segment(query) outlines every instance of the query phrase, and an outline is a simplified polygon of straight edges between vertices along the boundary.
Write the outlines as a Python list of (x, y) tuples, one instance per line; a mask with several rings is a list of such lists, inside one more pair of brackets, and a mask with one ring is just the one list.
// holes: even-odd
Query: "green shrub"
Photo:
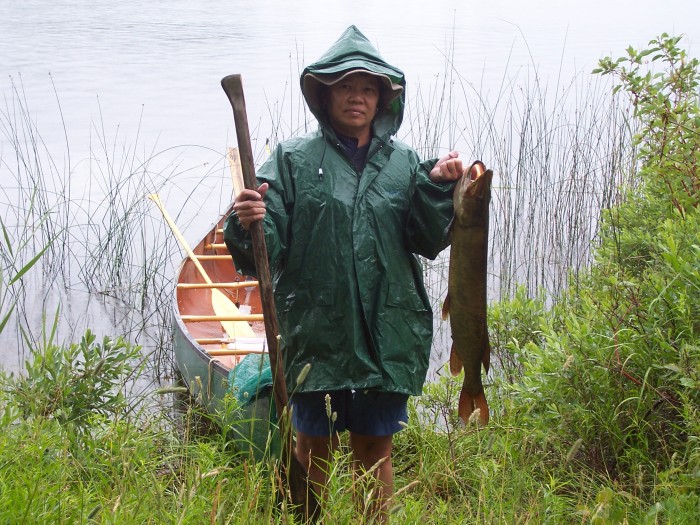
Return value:
[[(698, 86), (700, 82), (699, 60), (687, 57), (686, 52), (677, 46), (681, 38), (664, 35), (650, 42), (650, 48), (640, 51), (628, 47), (627, 56), (616, 59), (604, 58), (593, 72), (616, 77), (620, 82), (614, 90), (627, 92), (634, 107), (634, 114), (640, 125), (633, 141), (638, 150), (639, 171), (637, 188), (628, 188), (624, 205), (612, 208), (606, 215), (603, 226), (603, 244), (599, 254), (599, 261), (615, 261), (621, 266), (637, 273), (643, 272), (658, 254), (657, 235), (658, 229), (666, 219), (683, 220), (687, 213), (693, 213), (700, 203), (700, 139), (700, 110), (698, 106)], [(652, 67), (660, 63), (665, 69), (657, 72)]]
[[(523, 379), (511, 388), (520, 401), (517, 410), (548, 447), (580, 465), (584, 465), (610, 478), (616, 487), (600, 491), (595, 504), (586, 511), (594, 523), (619, 522), (628, 515), (620, 510), (637, 498), (644, 519), (669, 518), (673, 508), (683, 516), (697, 513), (700, 470), (698, 443), (700, 436), (700, 219), (699, 145), (700, 113), (697, 102), (698, 61), (689, 59), (677, 47), (678, 39), (663, 35), (641, 53), (629, 48), (627, 57), (618, 60), (604, 59), (598, 72), (617, 75), (621, 82), (620, 88), (631, 94), (642, 129), (636, 140), (640, 147), (638, 183), (616, 207), (607, 213), (593, 268), (570, 288), (542, 320), (540, 340), (522, 334)], [(664, 72), (644, 72), (646, 58), (666, 64)]]
[(546, 302), (544, 294), (532, 298), (528, 297), (526, 286), (517, 286), (512, 298), (500, 301), (489, 308), (488, 316), (489, 328), (489, 336), (495, 368), (494, 374), (502, 375), (512, 383), (521, 377), (523, 370), (522, 359), (523, 347), (532, 343), (538, 344), (542, 342), (541, 323), (547, 312)]
[(25, 373), (13, 378), (8, 385), (15, 406), (23, 418), (38, 418), (55, 419), (63, 429), (78, 436), (88, 432), (94, 419), (119, 417), (129, 408), (123, 392), (126, 382), (135, 380), (141, 371), (138, 362), (141, 347), (130, 345), (121, 338), (112, 339), (105, 337), (101, 343), (96, 342), (96, 337), (89, 329), (83, 336), (80, 343), (62, 347), (49, 341), (41, 350), (31, 349), (31, 358), (25, 362)]

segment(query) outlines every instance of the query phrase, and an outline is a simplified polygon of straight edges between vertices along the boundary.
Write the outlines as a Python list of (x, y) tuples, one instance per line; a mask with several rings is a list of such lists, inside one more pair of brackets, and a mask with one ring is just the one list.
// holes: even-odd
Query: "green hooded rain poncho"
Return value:
[[(419, 396), (426, 376), (432, 339), (433, 316), (416, 254), (433, 259), (448, 245), (447, 228), (453, 214), (452, 199), (453, 183), (435, 184), (427, 177), (437, 160), (421, 162), (415, 151), (392, 137), (402, 122), (405, 100), (405, 79), (402, 71), (386, 63), (369, 41), (354, 25), (317, 61), (305, 68), (301, 76), (302, 93), (321, 126), (317, 132), (288, 140), (276, 147), (268, 160), (257, 171), (258, 183), (268, 182), (264, 227), (281, 337), (281, 347), (289, 393), (347, 389), (373, 389)], [(313, 90), (317, 83), (305, 82), (306, 75), (327, 75), (358, 68), (388, 76), (401, 94), (381, 107), (373, 122), (373, 137), (364, 169), (360, 174), (342, 149)], [(233, 213), (226, 221), (224, 237), (239, 272), (255, 276), (250, 236)], [(296, 384), (297, 376), (308, 362), (312, 367), (302, 384)]]

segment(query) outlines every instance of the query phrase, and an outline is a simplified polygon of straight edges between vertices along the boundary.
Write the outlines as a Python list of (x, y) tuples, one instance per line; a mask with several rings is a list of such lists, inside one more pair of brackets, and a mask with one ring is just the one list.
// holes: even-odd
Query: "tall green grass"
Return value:
[[(254, 462), (234, 446), (227, 424), (235, 424), (235, 418), (214, 416), (208, 434), (194, 433), (195, 421), (210, 418), (191, 405), (182, 415), (182, 427), (175, 427), (160, 413), (140, 409), (133, 397), (110, 395), (98, 403), (88, 396), (59, 397), (53, 393), (76, 382), (67, 374), (58, 374), (54, 382), (52, 371), (71, 366), (68, 353), (55, 352), (55, 358), (20, 378), (2, 377), (0, 395), (0, 514), (5, 522), (58, 523), (299, 523), (289, 509), (279, 503), (279, 481), (269, 464)], [(642, 493), (627, 490), (586, 462), (585, 447), (568, 445), (554, 426), (547, 433), (519, 418), (494, 418), (488, 428), (464, 427), (449, 416), (445, 429), (424, 420), (426, 410), (448, 415), (460, 383), (444, 379), (427, 387), (425, 405), (411, 407), (410, 425), (396, 437), (394, 463), (397, 492), (390, 504), (390, 523), (624, 523), (692, 523), (692, 508), (679, 499), (678, 513), (668, 515), (674, 507), (655, 508)], [(369, 502), (374, 489), (370, 477), (353, 478), (348, 447), (344, 444), (329, 466), (328, 499), (322, 515), (323, 523), (371, 524)], [(122, 378), (129, 361), (119, 358), (103, 364), (99, 374), (73, 363), (74, 371), (82, 370), (82, 391), (108, 385), (117, 394), (123, 386), (102, 378)], [(518, 399), (507, 396), (491, 400), (495, 412), (518, 414), (521, 410)], [(83, 348), (96, 356), (100, 353), (89, 338)], [(35, 392), (30, 399), (23, 393)]]

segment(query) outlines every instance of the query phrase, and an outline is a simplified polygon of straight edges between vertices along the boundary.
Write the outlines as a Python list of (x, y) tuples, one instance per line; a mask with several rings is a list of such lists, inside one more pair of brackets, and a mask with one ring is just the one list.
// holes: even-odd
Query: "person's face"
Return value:
[(380, 80), (373, 75), (362, 73), (353, 73), (329, 88), (328, 97), (328, 113), (332, 126), (342, 134), (360, 139), (370, 133), (371, 123), (377, 112), (377, 108), (380, 96)]

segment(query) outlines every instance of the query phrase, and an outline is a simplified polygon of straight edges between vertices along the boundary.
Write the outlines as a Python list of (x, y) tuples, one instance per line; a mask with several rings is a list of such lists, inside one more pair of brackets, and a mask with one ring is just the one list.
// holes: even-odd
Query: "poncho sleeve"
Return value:
[(430, 259), (435, 259), (439, 253), (449, 245), (448, 227), (454, 215), (453, 202), (453, 193), (456, 183), (433, 183), (428, 176), (431, 169), (435, 166), (437, 159), (431, 159), (417, 164), (412, 175), (411, 202), (408, 220), (404, 234), (406, 246), (412, 252)]

